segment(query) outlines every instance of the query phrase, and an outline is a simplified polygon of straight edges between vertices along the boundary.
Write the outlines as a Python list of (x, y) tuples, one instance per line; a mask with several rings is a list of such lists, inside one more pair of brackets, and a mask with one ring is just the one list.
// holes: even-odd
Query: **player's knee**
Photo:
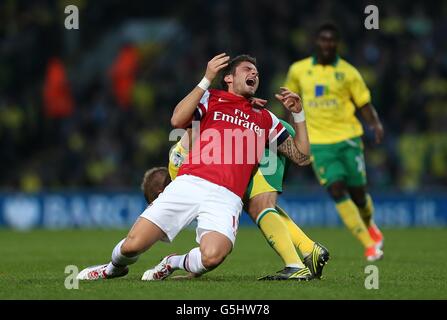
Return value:
[(367, 202), (366, 197), (366, 195), (356, 195), (351, 197), (356, 206), (361, 208), (365, 207)]
[(273, 194), (265, 193), (256, 196), (249, 201), (248, 213), (252, 218), (255, 222), (260, 213), (265, 209), (268, 208), (275, 208), (276, 202), (276, 194)]
[(334, 201), (339, 201), (346, 197), (348, 195), (347, 192), (346, 187), (344, 183), (340, 181), (332, 183), (328, 188), (328, 191), (330, 195)]
[(203, 266), (207, 269), (210, 270), (215, 268), (223, 262), (226, 256), (227, 255), (223, 252), (222, 252), (216, 248), (210, 247), (212, 248), (209, 248), (201, 249), (202, 261)]
[(254, 221), (256, 221), (257, 217), (260, 212), (261, 208), (258, 206), (250, 204), (250, 206), (248, 208), (248, 212), (250, 216), (253, 220)]
[(121, 247), (121, 254), (128, 257), (132, 257), (136, 256), (142, 252), (143, 250), (139, 244), (138, 240), (134, 237), (127, 237)]
[(365, 207), (367, 203), (366, 191), (364, 187), (356, 187), (354, 188), (350, 188), (349, 191), (351, 198), (356, 205), (357, 206), (361, 208)]

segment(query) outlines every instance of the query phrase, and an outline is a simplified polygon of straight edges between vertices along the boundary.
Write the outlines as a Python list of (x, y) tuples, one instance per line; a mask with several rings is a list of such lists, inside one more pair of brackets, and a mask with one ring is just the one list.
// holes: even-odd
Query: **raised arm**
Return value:
[(280, 93), (275, 95), (275, 96), (283, 105), (287, 110), (291, 111), (294, 120), (292, 125), (297, 133), (293, 139), (290, 135), (282, 144), (278, 146), (278, 152), (284, 155), (293, 162), (298, 165), (303, 166), (310, 164), (310, 146), (304, 114), (301, 103), (301, 99), (298, 94), (292, 92), (288, 89), (282, 86)]
[(174, 110), (173, 114), (171, 118), (171, 125), (176, 128), (186, 128), (191, 122), (193, 118), (194, 112), (200, 100), (209, 86), (216, 76), (220, 70), (228, 65), (229, 57), (225, 53), (221, 53), (210, 60), (208, 63), (204, 78), (202, 80), (191, 92), (178, 103)]

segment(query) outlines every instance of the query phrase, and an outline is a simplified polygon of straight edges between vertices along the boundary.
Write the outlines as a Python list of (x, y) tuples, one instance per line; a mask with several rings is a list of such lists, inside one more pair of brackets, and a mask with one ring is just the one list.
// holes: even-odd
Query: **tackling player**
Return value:
[[(248, 99), (254, 95), (259, 85), (259, 76), (254, 58), (247, 56), (239, 56), (230, 61), (226, 54), (220, 54), (209, 61), (204, 78), (188, 95), (177, 104), (170, 122), (175, 128), (187, 128), (195, 117), (200, 120), (200, 139), (194, 142), (194, 146), (188, 157), (188, 161), (181, 166), (178, 176), (141, 215), (132, 228), (126, 238), (120, 241), (113, 250), (111, 262), (107, 264), (86, 268), (79, 273), (77, 278), (83, 280), (91, 280), (120, 277), (128, 274), (128, 266), (136, 262), (140, 254), (147, 250), (159, 240), (172, 241), (179, 232), (193, 220), (197, 218), (196, 239), (199, 245), (186, 254), (165, 257), (159, 265), (143, 274), (142, 280), (161, 280), (167, 277), (175, 270), (182, 269), (195, 274), (202, 274), (217, 267), (231, 251), (236, 237), (239, 217), (242, 209), (242, 197), (248, 184), (251, 174), (267, 143), (278, 143), (278, 151), (299, 165), (309, 164), (309, 147), (306, 126), (298, 95), (291, 93), (284, 94), (285, 106), (295, 118), (294, 127), (298, 133), (293, 139), (274, 115), (266, 109), (254, 109)], [(210, 83), (216, 76), (218, 72), (228, 66), (224, 79), (228, 85), (228, 91), (208, 89)], [(232, 133), (229, 139), (245, 137), (239, 145), (231, 144), (231, 150), (225, 147), (228, 143), (228, 132)], [(209, 161), (210, 153), (221, 160), (230, 158), (230, 163), (218, 161)], [(240, 154), (244, 155), (240, 164), (234, 160)], [(262, 141), (252, 145), (248, 141)]]
[[(327, 249), (320, 244), (313, 241), (309, 238), (277, 203), (278, 194), (282, 192), (284, 178), (289, 164), (288, 160), (283, 155), (278, 154), (275, 160), (276, 163), (274, 172), (270, 173), (269, 163), (261, 161), (259, 167), (250, 182), (246, 194), (248, 205), (246, 210), (252, 219), (261, 230), (270, 246), (275, 250), (282, 259), (286, 267), (276, 274), (260, 278), (262, 280), (286, 280), (292, 277), (296, 268), (300, 268), (301, 260), (297, 253), (297, 249), (301, 253), (304, 259), (304, 263), (310, 270), (314, 277), (321, 279), (323, 269), (329, 259), (329, 253)], [(296, 135), (295, 131), (287, 122), (280, 120), (290, 135), (294, 137)], [(264, 159), (270, 159), (269, 155), (272, 151), (265, 148), (264, 155)]]
[(317, 50), (314, 56), (295, 62), (289, 69), (285, 85), (302, 96), (311, 145), (312, 162), (314, 171), (321, 184), (325, 187), (336, 204), (336, 209), (347, 227), (365, 248), (365, 256), (368, 261), (374, 261), (382, 258), (383, 237), (373, 220), (374, 209), (371, 197), (366, 191), (366, 175), (363, 150), (363, 145), (361, 137), (363, 133), (362, 125), (355, 116), (355, 111), (359, 111), (366, 122), (375, 132), (376, 143), (380, 143), (384, 135), (384, 131), (376, 111), (371, 102), (370, 93), (358, 71), (351, 65), (337, 55), (337, 47), (339, 39), (339, 33), (336, 27), (330, 24), (325, 24), (318, 29), (316, 42)]

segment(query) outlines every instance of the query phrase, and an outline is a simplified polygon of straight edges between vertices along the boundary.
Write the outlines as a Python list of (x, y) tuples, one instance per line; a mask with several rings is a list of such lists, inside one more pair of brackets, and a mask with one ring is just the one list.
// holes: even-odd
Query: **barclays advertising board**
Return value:
[[(38, 194), (0, 193), (0, 227), (12, 228), (22, 230), (37, 228), (61, 229), (66, 228), (117, 228), (130, 227), (146, 206), (145, 200), (139, 192), (115, 193), (75, 192), (77, 193), (42, 193)], [(376, 221), (380, 226), (401, 227), (423, 226), (430, 227), (447, 227), (447, 195), (441, 194), (396, 194), (374, 195), (376, 214)], [(342, 225), (341, 221), (336, 212), (333, 204), (325, 193), (316, 194), (300, 194), (300, 196), (284, 195), (280, 197), (279, 203), (300, 226), (338, 226)], [(246, 214), (242, 214), (240, 225), (254, 225)]]

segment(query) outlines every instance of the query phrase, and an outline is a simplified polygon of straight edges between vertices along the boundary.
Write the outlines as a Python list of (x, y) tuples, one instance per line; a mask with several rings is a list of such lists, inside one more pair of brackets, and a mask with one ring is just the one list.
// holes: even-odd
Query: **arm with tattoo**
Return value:
[(293, 138), (290, 136), (277, 148), (278, 152), (284, 155), (290, 160), (296, 164), (300, 166), (305, 166), (310, 164), (310, 155), (303, 152), (297, 147), (295, 142)]

